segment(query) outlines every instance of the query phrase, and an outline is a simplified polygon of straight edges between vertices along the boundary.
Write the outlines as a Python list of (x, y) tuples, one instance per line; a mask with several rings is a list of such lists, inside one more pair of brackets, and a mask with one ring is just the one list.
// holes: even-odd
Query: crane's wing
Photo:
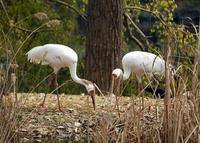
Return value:
[(47, 52), (46, 51), (42, 49), (42, 46), (38, 46), (34, 48), (27, 52), (26, 54), (28, 57), (28, 59), (30, 62), (40, 64), (41, 63), (42, 65), (46, 65), (49, 63), (45, 61), (45, 57), (47, 54)]
[(28, 59), (31, 62), (39, 64), (45, 65), (49, 64), (54, 67), (63, 67), (68, 66), (72, 64), (77, 62), (78, 60), (77, 54), (76, 54), (74, 50), (66, 46), (58, 44), (47, 44), (45, 45), (36, 47), (30, 50), (26, 55), (28, 55)]

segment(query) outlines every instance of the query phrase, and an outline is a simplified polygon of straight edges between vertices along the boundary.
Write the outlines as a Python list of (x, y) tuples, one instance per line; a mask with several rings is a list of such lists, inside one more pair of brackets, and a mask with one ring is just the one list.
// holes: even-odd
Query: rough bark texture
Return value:
[(88, 7), (88, 30), (86, 44), (86, 74), (87, 78), (94, 82), (100, 87), (102, 91), (108, 91), (110, 86), (112, 69), (113, 70), (119, 63), (120, 50), (122, 39), (122, 5), (122, 0), (89, 0)]

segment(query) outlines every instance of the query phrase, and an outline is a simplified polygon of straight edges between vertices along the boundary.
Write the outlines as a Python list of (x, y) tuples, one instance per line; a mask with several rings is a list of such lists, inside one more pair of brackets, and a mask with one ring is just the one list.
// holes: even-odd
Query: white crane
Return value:
[(165, 62), (163, 59), (156, 55), (148, 52), (138, 51), (132, 51), (134, 52), (130, 52), (123, 56), (122, 61), (122, 65), (124, 72), (120, 69), (118, 68), (113, 70), (112, 74), (112, 78), (111, 93), (113, 93), (113, 91), (114, 81), (117, 79), (127, 80), (130, 76), (132, 72), (135, 74), (139, 84), (139, 91), (141, 87), (140, 86), (142, 82), (142, 78), (144, 74), (146, 74), (151, 77), (154, 75), (159, 74), (164, 74), (165, 70)]
[[(52, 67), (54, 71), (53, 72), (54, 81), (54, 85), (57, 89), (58, 84), (57, 81), (57, 74), (60, 69), (64, 67), (69, 67), (70, 73), (71, 76), (74, 81), (80, 84), (84, 85), (89, 95), (91, 96), (94, 109), (95, 109), (95, 87), (93, 83), (92, 82), (85, 79), (82, 79), (77, 76), (77, 67), (78, 57), (75, 51), (69, 47), (64, 45), (58, 44), (47, 44), (45, 45), (36, 47), (27, 52), (28, 58), (28, 59), (31, 62), (44, 65), (48, 65)], [(62, 111), (61, 109), (58, 92), (57, 93), (57, 98), (59, 110)], [(46, 97), (46, 93), (43, 100), (43, 102), (39, 105), (43, 107), (45, 102)]]

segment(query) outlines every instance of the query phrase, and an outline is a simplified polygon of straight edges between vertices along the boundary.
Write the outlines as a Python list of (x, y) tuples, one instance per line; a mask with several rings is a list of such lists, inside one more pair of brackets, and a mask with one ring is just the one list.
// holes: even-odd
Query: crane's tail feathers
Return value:
[(39, 47), (36, 47), (27, 52), (26, 54), (28, 57), (28, 61), (30, 61), (32, 63), (40, 64), (41, 63), (42, 65), (46, 65), (49, 63), (47, 62), (46, 62), (44, 57), (45, 57), (47, 53), (43, 52), (45, 51), (40, 50), (42, 46), (37, 46)]

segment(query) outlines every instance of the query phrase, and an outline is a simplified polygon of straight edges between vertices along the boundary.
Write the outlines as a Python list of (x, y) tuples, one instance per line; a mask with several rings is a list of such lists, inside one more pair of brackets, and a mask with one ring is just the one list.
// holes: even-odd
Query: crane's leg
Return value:
[(45, 100), (46, 98), (46, 93), (43, 99), (42, 103), (39, 104), (39, 106), (44, 107)]
[(58, 88), (57, 75), (57, 73), (54, 73), (54, 86), (56, 90), (57, 99), (58, 103), (58, 110), (62, 112), (63, 112), (62, 108), (61, 108), (59, 96), (58, 91), (57, 87)]
[[(52, 85), (53, 73), (52, 73), (47, 76), (48, 80), (48, 86), (50, 86), (51, 88)], [(38, 106), (44, 108), (46, 106), (44, 106), (46, 98), (47, 93), (45, 93), (43, 100)]]

